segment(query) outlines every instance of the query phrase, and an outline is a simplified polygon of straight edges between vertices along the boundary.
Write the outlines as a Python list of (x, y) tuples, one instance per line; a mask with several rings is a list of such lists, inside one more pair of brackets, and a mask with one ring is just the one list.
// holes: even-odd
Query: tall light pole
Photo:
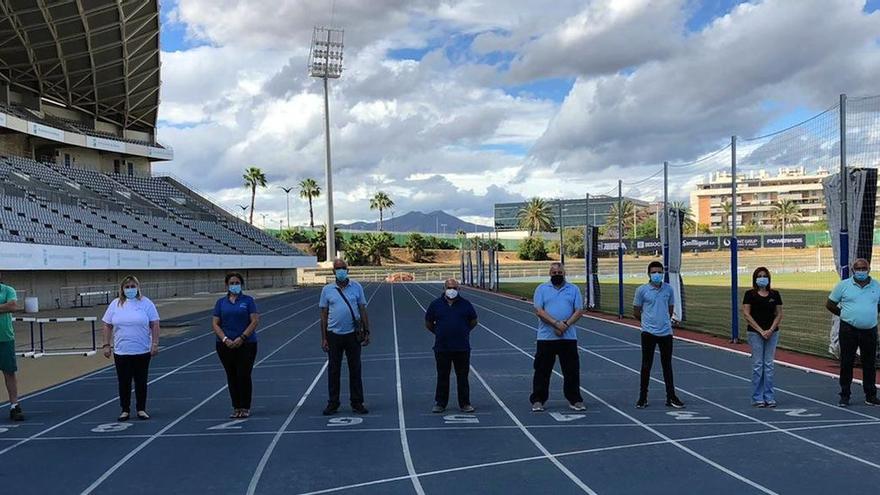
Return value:
[(287, 187), (279, 186), (281, 190), (285, 191), (286, 197), (287, 219), (287, 228), (289, 229), (291, 228), (290, 221), (290, 207), (289, 196), (290, 192), (294, 190), (294, 187)]
[(323, 79), (325, 120), (326, 175), (327, 220), (326, 235), (326, 261), (331, 261), (336, 257), (335, 234), (335, 226), (333, 216), (333, 199), (330, 136), (329, 105), (329, 79), (336, 79), (340, 77), (343, 69), (343, 44), (344, 32), (340, 29), (314, 27), (308, 66), (310, 76)]
[(263, 213), (261, 214), (262, 220), (262, 227), (265, 231), (266, 226), (266, 222), (267, 214)]

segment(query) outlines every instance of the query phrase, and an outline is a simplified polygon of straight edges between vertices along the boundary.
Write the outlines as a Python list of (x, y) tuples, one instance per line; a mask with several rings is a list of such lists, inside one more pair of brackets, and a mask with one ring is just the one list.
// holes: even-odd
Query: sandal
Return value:
[(142, 410), (137, 412), (137, 415), (140, 420), (146, 420), (150, 419), (150, 416), (144, 411)]
[(247, 409), (241, 409), (239, 413), (239, 418), (248, 418), (250, 415), (250, 411)]
[(241, 413), (239, 409), (234, 409), (232, 413), (229, 416), (230, 419), (235, 419), (239, 418)]

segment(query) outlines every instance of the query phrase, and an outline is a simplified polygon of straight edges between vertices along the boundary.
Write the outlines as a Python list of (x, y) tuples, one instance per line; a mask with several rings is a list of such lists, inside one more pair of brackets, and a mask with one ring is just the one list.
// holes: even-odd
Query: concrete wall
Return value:
[[(79, 300), (77, 293), (110, 290), (114, 295), (118, 290), (118, 285), (122, 278), (128, 275), (134, 275), (140, 280), (143, 293), (149, 297), (156, 299), (189, 296), (199, 292), (218, 292), (223, 290), (223, 280), (227, 270), (185, 270), (149, 271), (145, 270), (121, 271), (21, 271), (7, 270), (2, 272), (2, 282), (11, 286), (19, 292), (19, 304), (23, 306), (25, 297), (37, 296), (39, 300), (40, 307), (44, 309), (67, 308), (76, 305)], [(290, 287), (297, 284), (297, 271), (293, 269), (255, 269), (240, 271), (245, 278), (247, 288), (273, 288)], [(103, 304), (104, 296), (94, 296), (85, 300), (85, 304)]]

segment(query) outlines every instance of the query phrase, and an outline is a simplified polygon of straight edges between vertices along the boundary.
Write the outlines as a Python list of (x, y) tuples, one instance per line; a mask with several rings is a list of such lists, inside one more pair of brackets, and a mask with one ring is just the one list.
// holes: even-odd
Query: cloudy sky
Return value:
[[(443, 210), (476, 222), (491, 223), (492, 204), (535, 196), (554, 198), (606, 193), (620, 177), (630, 181), (651, 175), (663, 161), (682, 162), (697, 159), (725, 145), (731, 135), (752, 136), (787, 127), (835, 104), (839, 93), (872, 95), (880, 93), (880, 0), (774, 0), (743, 2), (732, 0), (559, 0), (550, 3), (527, 0), (168, 0), (162, 1), (162, 99), (159, 140), (174, 147), (176, 160), (156, 167), (156, 172), (174, 174), (230, 209), (248, 200), (240, 175), (248, 165), (263, 168), (273, 186), (292, 185), (309, 176), (324, 184), (323, 96), (320, 81), (309, 77), (306, 69), (312, 26), (331, 24), (345, 28), (345, 75), (331, 84), (331, 116), (336, 220), (373, 220), (367, 199), (379, 189), (388, 192), (396, 202), (395, 212)], [(274, 226), (285, 214), (284, 192), (274, 187), (258, 195), (256, 213), (266, 213)], [(291, 212), (293, 224), (308, 221), (304, 202), (295, 200)], [(316, 205), (316, 218), (323, 218), (323, 200)]]

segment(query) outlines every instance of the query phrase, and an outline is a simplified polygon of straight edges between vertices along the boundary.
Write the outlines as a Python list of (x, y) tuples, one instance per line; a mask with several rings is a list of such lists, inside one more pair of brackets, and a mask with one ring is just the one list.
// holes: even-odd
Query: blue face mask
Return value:
[(230, 284), (228, 287), (228, 291), (233, 294), (237, 295), (241, 293), (242, 289), (242, 288), (241, 284)]
[(346, 281), (348, 278), (348, 270), (343, 268), (339, 269), (335, 269), (335, 276), (338, 281)]
[(124, 288), (123, 290), (124, 294), (127, 299), (133, 299), (137, 298), (139, 292), (138, 288)]
[(859, 270), (861, 271), (854, 271), (853, 276), (856, 281), (864, 281), (868, 279), (868, 271), (863, 271)]
[(761, 288), (766, 288), (769, 284), (769, 278), (767, 277), (757, 277), (755, 280), (756, 285)]
[(663, 277), (664, 279), (663, 273), (651, 273), (650, 275), (650, 279), (651, 283), (655, 285), (660, 285), (663, 281)]

